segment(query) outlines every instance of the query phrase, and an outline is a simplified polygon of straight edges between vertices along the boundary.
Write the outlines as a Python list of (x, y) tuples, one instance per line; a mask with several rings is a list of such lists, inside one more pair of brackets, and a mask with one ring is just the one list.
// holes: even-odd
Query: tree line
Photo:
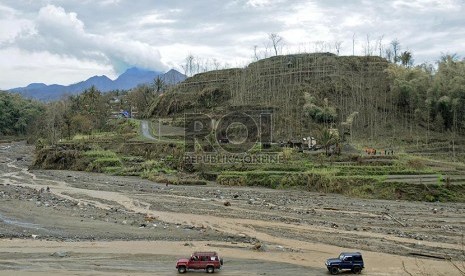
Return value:
[(422, 127), (428, 131), (432, 130), (440, 132), (447, 132), (465, 134), (465, 59), (459, 60), (456, 55), (444, 55), (438, 62), (436, 67), (430, 65), (424, 64), (416, 66), (407, 66), (391, 65), (388, 69), (388, 76), (390, 80), (390, 88), (392, 92), (394, 107), (399, 118), (399, 122), (406, 128), (413, 129), (416, 127)]
[[(96, 132), (107, 131), (114, 131), (111, 121), (125, 112), (131, 116), (137, 114), (137, 117), (146, 117), (147, 110), (154, 99), (164, 92), (167, 86), (163, 80), (157, 78), (150, 84), (144, 84), (130, 90), (117, 90), (103, 93), (93, 86), (84, 90), (81, 94), (68, 96), (56, 101), (48, 103), (41, 103), (40, 115), (28, 126), (29, 132), (33, 138), (38, 139), (47, 144), (54, 144), (63, 139), (71, 139), (77, 134), (91, 135)], [(18, 98), (22, 98), (18, 95), (14, 96)]]
[(34, 125), (43, 113), (45, 109), (45, 105), (39, 102), (25, 99), (18, 94), (9, 93), (0, 91), (0, 136), (24, 136), (32, 133), (31, 126)]

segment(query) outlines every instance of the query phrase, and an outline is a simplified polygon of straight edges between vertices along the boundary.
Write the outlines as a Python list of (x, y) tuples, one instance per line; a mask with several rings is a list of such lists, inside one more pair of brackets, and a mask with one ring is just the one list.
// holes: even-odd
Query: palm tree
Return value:
[(405, 52), (402, 52), (399, 58), (401, 62), (402, 65), (406, 67), (410, 67), (411, 66), (413, 62), (413, 58), (411, 52), (407, 51), (403, 51)]
[(154, 88), (156, 93), (158, 94), (164, 91), (166, 85), (163, 79), (158, 76), (157, 77), (154, 81)]
[(317, 141), (322, 145), (325, 150), (325, 154), (328, 155), (329, 155), (329, 150), (331, 146), (336, 144), (338, 141), (338, 137), (331, 131), (327, 128), (323, 128), (318, 134), (317, 137)]

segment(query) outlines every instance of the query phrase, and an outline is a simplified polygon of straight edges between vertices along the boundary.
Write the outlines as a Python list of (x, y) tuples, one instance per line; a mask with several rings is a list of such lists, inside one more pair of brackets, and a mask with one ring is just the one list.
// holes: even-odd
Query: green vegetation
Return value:
[(85, 151), (83, 155), (88, 157), (95, 158), (117, 158), (117, 157), (116, 153), (108, 150), (92, 150), (90, 151)]
[(122, 164), (121, 160), (118, 157), (116, 153), (111, 151), (105, 150), (90, 150), (92, 151), (87, 151), (83, 153), (83, 157), (87, 157), (91, 160), (86, 170), (90, 171), (101, 172), (117, 171), (117, 168), (121, 168)]
[(392, 199), (417, 200), (424, 201), (465, 201), (464, 190), (465, 192), (465, 184), (461, 183), (452, 185), (447, 185), (441, 181), (434, 183), (422, 184), (406, 182), (385, 182), (387, 175), (418, 174), (418, 171), (394, 171), (384, 168), (381, 171), (376, 168), (366, 168), (359, 170), (355, 169), (349, 173), (344, 174), (342, 168), (326, 169), (314, 169), (304, 172), (274, 171), (225, 171), (218, 176), (217, 180), (221, 185), (234, 186), (259, 186), (278, 189), (289, 188), (295, 188), (302, 189), (314, 192), (327, 193), (338, 193), (361, 198)]
[[(144, 85), (130, 91), (116, 91), (103, 94), (93, 87), (78, 95), (52, 103), (40, 104), (6, 93), (0, 93), (0, 135), (31, 135), (38, 137), (35, 167), (83, 170), (137, 176), (160, 182), (191, 185), (203, 185), (210, 181), (217, 181), (220, 185), (258, 186), (276, 189), (300, 189), (322, 193), (341, 193), (346, 195), (367, 198), (399, 199), (435, 201), (464, 201), (465, 187), (465, 137), (465, 97), (465, 61), (449, 55), (439, 60), (437, 68), (426, 65), (413, 66), (411, 52), (399, 52), (389, 59), (374, 56), (356, 57), (344, 57), (326, 53), (278, 56), (256, 61), (241, 69), (218, 70), (197, 74), (174, 87), (167, 87), (159, 79), (150, 85)], [(272, 129), (273, 145), (264, 151), (279, 152), (283, 163), (275, 164), (191, 164), (184, 159), (183, 120), (184, 112), (205, 113), (218, 120), (222, 115), (235, 111), (246, 111), (256, 109), (273, 112)], [(163, 122), (160, 140), (151, 141), (142, 137), (140, 121), (120, 117), (120, 110), (135, 110), (140, 118), (149, 118), (151, 128), (157, 130), (159, 121)], [(300, 143), (304, 137), (315, 137), (322, 151), (301, 153), (297, 149), (279, 147), (279, 141)], [(264, 145), (256, 144), (249, 153), (254, 154), (261, 152)], [(368, 154), (368, 147), (380, 150), (376, 155)], [(386, 154), (390, 150), (395, 150), (395, 154)]]
[(30, 134), (37, 130), (35, 126), (39, 118), (45, 109), (44, 105), (38, 102), (24, 99), (19, 95), (0, 91), (0, 137), (5, 136), (25, 136)]
[(391, 57), (391, 61), (378, 57), (343, 57), (330, 54), (302, 54), (286, 56), (277, 56), (253, 62), (243, 69), (216, 70), (195, 75), (184, 82), (167, 90), (162, 96), (154, 99), (150, 105), (149, 114), (156, 117), (171, 117), (174, 121), (177, 116), (183, 116), (184, 112), (200, 112), (219, 115), (232, 111), (248, 110), (256, 108), (273, 110), (274, 114), (273, 137), (278, 140), (286, 140), (316, 135), (315, 130), (323, 126), (338, 128), (342, 140), (351, 141), (383, 140), (385, 144), (394, 144), (403, 139), (410, 139), (421, 145), (430, 145), (439, 133), (447, 132), (449, 141), (456, 143), (465, 132), (465, 116), (462, 111), (465, 107), (465, 62), (451, 55), (444, 56), (438, 63), (437, 71), (433, 66), (425, 64), (412, 66), (412, 52), (398, 52), (396, 58)]

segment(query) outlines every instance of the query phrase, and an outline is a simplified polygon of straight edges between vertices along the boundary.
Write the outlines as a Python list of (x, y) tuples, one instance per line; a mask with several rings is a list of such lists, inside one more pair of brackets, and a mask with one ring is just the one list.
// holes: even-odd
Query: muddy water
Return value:
[(20, 221), (8, 218), (0, 214), (0, 222), (6, 224), (20, 227), (25, 228), (46, 230), (46, 229), (38, 225), (33, 223)]

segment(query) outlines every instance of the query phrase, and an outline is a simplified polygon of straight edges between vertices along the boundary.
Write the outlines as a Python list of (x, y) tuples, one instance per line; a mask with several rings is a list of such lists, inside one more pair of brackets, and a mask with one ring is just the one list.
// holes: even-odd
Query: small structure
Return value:
[(314, 137), (308, 136), (310, 137), (304, 137), (303, 139), (303, 143), (306, 147), (307, 145), (307, 149), (314, 149), (316, 147), (317, 143), (316, 139)]

